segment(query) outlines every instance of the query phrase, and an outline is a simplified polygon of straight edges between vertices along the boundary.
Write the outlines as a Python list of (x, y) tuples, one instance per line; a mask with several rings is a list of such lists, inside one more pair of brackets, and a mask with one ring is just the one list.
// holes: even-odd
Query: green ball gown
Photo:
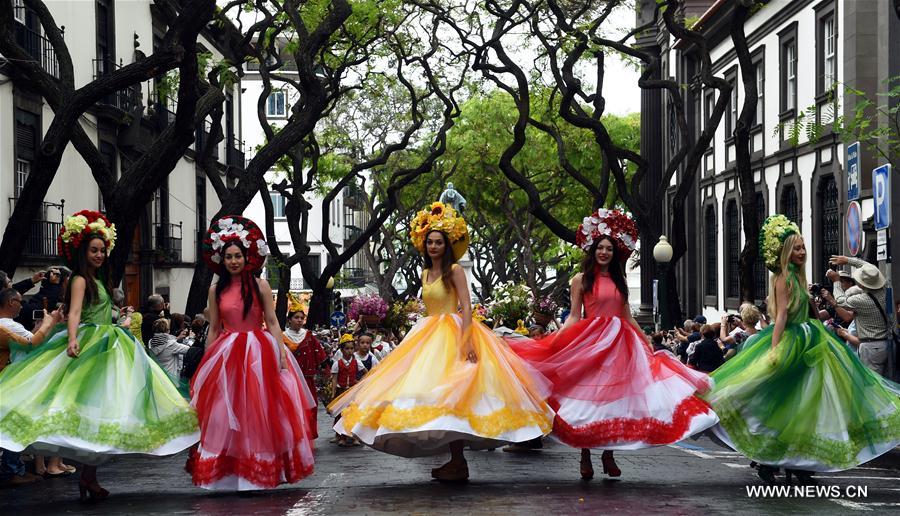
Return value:
[(99, 301), (83, 308), (77, 337), (81, 353), (76, 359), (67, 356), (68, 332), (63, 326), (21, 361), (9, 365), (0, 374), (0, 447), (14, 451), (28, 450), (38, 454), (63, 456), (88, 464), (100, 464), (111, 455), (130, 454), (169, 455), (187, 448), (199, 440), (197, 417), (167, 375), (148, 355), (130, 332), (111, 323), (111, 301), (105, 289), (98, 281)]
[(831, 332), (818, 320), (810, 317), (808, 289), (799, 281), (796, 266), (790, 265), (787, 277), (792, 292), (787, 323), (779, 343), (774, 349), (774, 361), (771, 355), (774, 323), (746, 342), (742, 351), (711, 374), (714, 387), (701, 397), (709, 402), (721, 420), (712, 431), (729, 446), (761, 464), (821, 472), (846, 470), (875, 458), (900, 444), (900, 387), (864, 366), (848, 346)]

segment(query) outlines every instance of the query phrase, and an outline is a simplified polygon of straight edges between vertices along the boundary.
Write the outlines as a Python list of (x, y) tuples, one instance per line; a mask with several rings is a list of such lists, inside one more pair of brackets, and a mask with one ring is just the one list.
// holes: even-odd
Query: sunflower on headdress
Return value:
[(411, 222), (410, 238), (414, 246), (421, 254), (425, 254), (425, 238), (430, 231), (441, 231), (447, 234), (456, 259), (460, 259), (466, 252), (469, 241), (468, 229), (465, 220), (457, 214), (455, 209), (440, 202), (433, 202), (425, 209), (418, 212)]

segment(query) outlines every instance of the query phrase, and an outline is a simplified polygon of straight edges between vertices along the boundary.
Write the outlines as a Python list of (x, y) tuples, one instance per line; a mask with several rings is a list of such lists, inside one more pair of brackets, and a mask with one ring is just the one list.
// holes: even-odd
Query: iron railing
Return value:
[(362, 230), (358, 227), (351, 225), (345, 225), (344, 229), (345, 233), (344, 238), (345, 242), (352, 242), (356, 240), (361, 236)]
[(344, 283), (350, 288), (362, 288), (366, 283), (366, 275), (364, 270), (360, 268), (345, 268), (343, 269), (344, 273)]
[(175, 224), (167, 223), (154, 223), (154, 239), (153, 246), (157, 262), (166, 263), (178, 263), (182, 261), (182, 223)]
[[(129, 113), (137, 110), (141, 102), (141, 92), (139, 84), (134, 84), (105, 96), (97, 104), (108, 105)], [(122, 66), (109, 59), (92, 59), (95, 80), (103, 76), (111, 73)]]
[(356, 210), (361, 210), (365, 208), (365, 196), (361, 187), (356, 184), (352, 183), (344, 189), (344, 206)]
[[(35, 61), (39, 63), (44, 70), (55, 77), (59, 79), (59, 67), (56, 54), (48, 38), (44, 37), (38, 32), (28, 27), (23, 23), (17, 21), (15, 25), (15, 35), (16, 43), (24, 49)], [(27, 9), (23, 6), (15, 6), (16, 20), (25, 19)]]
[[(42, 203), (40, 218), (32, 221), (23, 254), (30, 257), (53, 258), (60, 256), (57, 239), (62, 227), (62, 219), (64, 212), (64, 200), (59, 203)], [(51, 209), (59, 210), (59, 221), (53, 221), (47, 220)], [(15, 209), (17, 198), (9, 198), (10, 212)]]
[(241, 168), (245, 168), (245, 159), (244, 142), (233, 137), (230, 137), (226, 151), (226, 165), (234, 166)]

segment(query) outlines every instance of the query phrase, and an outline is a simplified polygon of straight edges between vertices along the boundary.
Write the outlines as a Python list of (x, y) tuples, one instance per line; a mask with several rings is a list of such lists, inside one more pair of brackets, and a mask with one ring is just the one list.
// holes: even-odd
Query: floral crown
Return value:
[(288, 312), (291, 313), (302, 312), (306, 313), (306, 307), (299, 297), (299, 295), (292, 292), (289, 292), (287, 296), (288, 304)]
[(638, 229), (630, 215), (618, 209), (609, 210), (602, 207), (589, 216), (584, 218), (576, 233), (576, 244), (585, 251), (590, 251), (591, 246), (602, 236), (610, 236), (616, 244), (620, 252), (621, 261), (627, 260), (636, 248), (638, 237)]
[(254, 222), (244, 217), (233, 215), (227, 215), (213, 222), (207, 232), (207, 236), (203, 243), (203, 258), (212, 271), (221, 276), (225, 271), (222, 261), (222, 252), (228, 243), (237, 242), (246, 250), (246, 270), (251, 273), (262, 269), (269, 251), (262, 232)]
[(352, 334), (344, 334), (340, 337), (339, 344), (340, 345), (342, 345), (349, 342), (353, 342), (355, 340)]
[(775, 214), (767, 218), (764, 222), (759, 234), (759, 245), (767, 268), (774, 273), (780, 272), (780, 256), (784, 242), (789, 235), (794, 234), (799, 234), (800, 230), (796, 223), (793, 222), (785, 216), (781, 214)]
[(82, 241), (93, 234), (105, 241), (107, 253), (111, 252), (115, 246), (116, 234), (116, 227), (101, 213), (90, 210), (82, 210), (66, 218), (58, 236), (58, 247), (67, 261), (72, 262)]
[(425, 255), (425, 238), (430, 231), (442, 231), (448, 235), (456, 260), (459, 260), (466, 252), (469, 242), (469, 236), (467, 226), (463, 217), (458, 216), (455, 209), (440, 202), (433, 202), (426, 209), (419, 211), (412, 221), (410, 235), (413, 245), (421, 254)]

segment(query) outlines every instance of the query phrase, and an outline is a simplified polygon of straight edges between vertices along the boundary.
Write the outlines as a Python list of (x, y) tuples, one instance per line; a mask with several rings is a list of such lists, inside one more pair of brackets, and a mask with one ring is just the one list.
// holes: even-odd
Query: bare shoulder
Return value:
[(571, 286), (574, 286), (579, 288), (582, 284), (583, 278), (583, 273), (579, 272), (574, 275), (570, 283)]
[(266, 292), (271, 292), (271, 287), (267, 280), (263, 278), (259, 277), (255, 277), (255, 279), (261, 291)]
[(218, 283), (217, 282), (213, 282), (210, 286), (208, 290), (209, 294), (214, 295), (215, 295)]
[(85, 287), (86, 285), (86, 281), (84, 277), (79, 275), (74, 275), (71, 279), (69, 285), (71, 287)]
[(466, 275), (464, 270), (458, 263), (454, 263), (451, 267), (451, 271), (454, 276), (462, 276)]

